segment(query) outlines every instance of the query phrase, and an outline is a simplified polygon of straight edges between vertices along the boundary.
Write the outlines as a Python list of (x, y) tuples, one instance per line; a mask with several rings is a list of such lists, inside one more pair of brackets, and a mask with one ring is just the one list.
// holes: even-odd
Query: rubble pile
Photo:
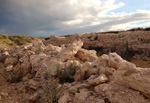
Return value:
[[(8, 78), (12, 76), (6, 73), (12, 72), (17, 79), (20, 75), (21, 70), (22, 77), (18, 84), (8, 84), (15, 86), (15, 89), (19, 91), (16, 94), (22, 93), (25, 89), (25, 93), (28, 94), (27, 99), (30, 102), (34, 102), (38, 101), (39, 95), (38, 91), (40, 80), (40, 74), (43, 69), (50, 75), (55, 78), (56, 85), (59, 90), (58, 97), (58, 103), (150, 103), (150, 77), (149, 72), (150, 74), (150, 68), (143, 68), (137, 67), (133, 64), (123, 59), (116, 53), (109, 53), (108, 55), (104, 54), (98, 57), (95, 50), (87, 50), (83, 48), (84, 43), (80, 39), (66, 45), (58, 45), (58, 46), (50, 44), (44, 45), (41, 40), (36, 40), (31, 43), (13, 49), (8, 51), (7, 50), (0, 54), (0, 68), (1, 66), (0, 72), (2, 71), (7, 74)], [(59, 76), (57, 70), (65, 72), (64, 68), (68, 65), (72, 64), (73, 62), (75, 71), (73, 74), (67, 74), (68, 76), (72, 75), (72, 79), (71, 82), (66, 82), (60, 83), (59, 79), (55, 75)], [(0, 86), (0, 102), (4, 101), (1, 97), (5, 97), (6, 95), (2, 88), (2, 83)], [(7, 97), (11, 102), (14, 98), (13, 93), (7, 93)]]

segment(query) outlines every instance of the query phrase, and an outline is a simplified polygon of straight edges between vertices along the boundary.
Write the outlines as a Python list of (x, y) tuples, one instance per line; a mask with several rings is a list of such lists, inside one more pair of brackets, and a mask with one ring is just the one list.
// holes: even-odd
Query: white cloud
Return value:
[(141, 24), (141, 26), (146, 27), (150, 27), (150, 20), (149, 22)]

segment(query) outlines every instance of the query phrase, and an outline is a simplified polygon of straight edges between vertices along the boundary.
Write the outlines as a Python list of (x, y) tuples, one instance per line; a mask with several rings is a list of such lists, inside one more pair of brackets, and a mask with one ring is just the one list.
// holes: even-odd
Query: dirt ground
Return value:
[(130, 62), (135, 64), (137, 67), (150, 68), (150, 61), (138, 60), (132, 58), (131, 60), (130, 58)]

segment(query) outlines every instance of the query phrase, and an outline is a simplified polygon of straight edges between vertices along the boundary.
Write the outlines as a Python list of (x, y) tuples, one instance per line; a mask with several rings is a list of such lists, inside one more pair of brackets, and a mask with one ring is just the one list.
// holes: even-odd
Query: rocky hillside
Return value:
[[(39, 39), (32, 40), (32, 43), (30, 43), (7, 50), (1, 50), (0, 57), (0, 103), (150, 103), (150, 79), (149, 71), (150, 73), (150, 68), (135, 67), (136, 65), (125, 60), (121, 58), (118, 54), (130, 53), (131, 50), (136, 58), (139, 55), (140, 58), (147, 57), (145, 58), (149, 59), (149, 55), (147, 51), (149, 48), (149, 40), (150, 36), (148, 30), (144, 35), (142, 31), (138, 31), (132, 32), (132, 34), (129, 30), (126, 34), (119, 33), (118, 35), (114, 34), (90, 34), (78, 35), (80, 34), (64, 37), (60, 37), (52, 36), (47, 40), (43, 42)], [(101, 52), (101, 55), (97, 56), (96, 50)], [(112, 51), (115, 53), (107, 53)], [(115, 50), (111, 48), (116, 47)], [(88, 50), (89, 49), (96, 49), (94, 50)]]
[(77, 40), (81, 39), (83, 42), (83, 47), (81, 48), (92, 50), (96, 50), (98, 54), (98, 55), (107, 54), (110, 52), (115, 52), (124, 58), (125, 57), (133, 57), (137, 59), (146, 59), (150, 60), (146, 57), (150, 57), (150, 31), (143, 31), (139, 30), (141, 31), (128, 31), (120, 32), (116, 34), (117, 33), (104, 33), (106, 34), (100, 33), (92, 33), (82, 34), (70, 35), (62, 37), (52, 36), (49, 39), (49, 40), (44, 41), (45, 46), (46, 45), (51, 44), (57, 46), (59, 46), (63, 44), (66, 45), (69, 43), (71, 43), (75, 40)]

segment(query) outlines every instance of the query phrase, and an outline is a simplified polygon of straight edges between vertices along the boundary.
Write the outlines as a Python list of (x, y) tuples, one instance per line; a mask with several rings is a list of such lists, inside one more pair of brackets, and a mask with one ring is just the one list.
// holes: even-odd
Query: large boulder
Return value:
[[(30, 58), (30, 62), (32, 65), (33, 69), (38, 67), (40, 62), (42, 61), (40, 60), (44, 60), (47, 56), (46, 54), (42, 53), (41, 53), (37, 55), (31, 55)], [(36, 70), (31, 70), (34, 71)]]
[(20, 63), (21, 63), (20, 67), (21, 71), (22, 69), (23, 75), (24, 76), (29, 73), (31, 72), (31, 64), (29, 60), (29, 57), (27, 56), (25, 56), (19, 59)]

